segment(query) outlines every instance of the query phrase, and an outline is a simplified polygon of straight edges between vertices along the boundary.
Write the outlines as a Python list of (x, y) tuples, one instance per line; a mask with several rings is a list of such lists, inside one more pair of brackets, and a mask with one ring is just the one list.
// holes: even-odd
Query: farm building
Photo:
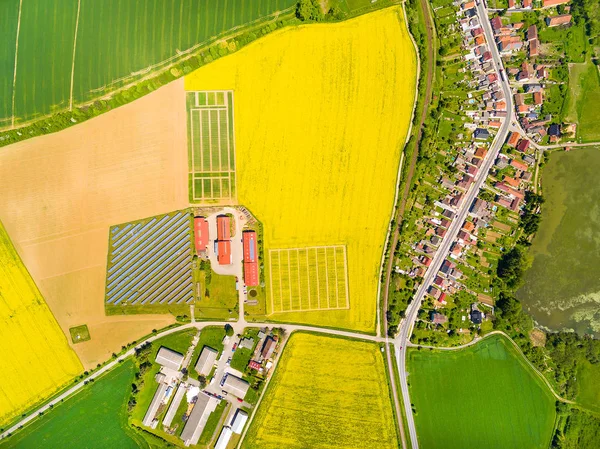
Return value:
[(252, 360), (248, 363), (248, 367), (251, 369), (259, 371), (261, 367), (261, 365), (259, 362)]
[(223, 389), (229, 393), (241, 399), (244, 398), (249, 388), (249, 383), (246, 381), (238, 377), (231, 374), (228, 374), (225, 381), (223, 385)]
[(261, 353), (261, 355), (265, 360), (270, 358), (272, 355), (274, 351), (277, 344), (276, 340), (272, 337), (268, 336), (265, 340)]
[(248, 414), (244, 411), (240, 409), (238, 409), (235, 414), (231, 425), (231, 430), (234, 432), (232, 433), (241, 434), (242, 431), (248, 419)]
[(214, 449), (225, 449), (229, 446), (228, 445), (233, 433), (230, 427), (224, 427), (223, 428), (216, 443), (214, 447)]
[(177, 389), (174, 397), (162, 422), (163, 426), (170, 426), (174, 417), (183, 398), (186, 392), (186, 387), (185, 383), (180, 383)]
[(141, 423), (147, 427), (156, 428), (158, 422), (155, 418), (158, 411), (160, 407), (164, 401), (168, 396), (172, 388), (167, 384), (163, 382), (165, 379), (165, 375), (161, 373), (157, 373), (156, 380), (159, 384), (157, 389), (145, 415)]
[(217, 239), (215, 242), (215, 252), (217, 256), (218, 263), (221, 265), (228, 265), (232, 263), (231, 256), (231, 244), (230, 221), (230, 217), (226, 215), (219, 215), (217, 218)]
[(162, 366), (177, 371), (179, 370), (183, 361), (184, 356), (181, 354), (165, 347), (161, 347), (157, 353), (155, 361)]
[(209, 374), (212, 369), (218, 354), (217, 351), (207, 346), (205, 346), (202, 350), (201, 354), (195, 366), (196, 372), (201, 375), (206, 376)]
[(252, 350), (254, 347), (254, 339), (252, 338), (242, 338), (240, 341), (239, 346), (240, 348), (244, 348)]
[(194, 226), (195, 246), (197, 252), (205, 252), (206, 250), (209, 238), (209, 228), (207, 220), (203, 217), (194, 217)]
[(259, 284), (258, 269), (258, 259), (256, 235), (256, 231), (244, 231), (243, 236), (243, 250), (244, 256), (243, 260), (244, 264), (244, 281), (247, 286), (255, 286)]
[(181, 438), (186, 446), (197, 444), (208, 419), (210, 415), (215, 409), (219, 402), (219, 400), (206, 394), (201, 392), (198, 396), (196, 402), (181, 434)]

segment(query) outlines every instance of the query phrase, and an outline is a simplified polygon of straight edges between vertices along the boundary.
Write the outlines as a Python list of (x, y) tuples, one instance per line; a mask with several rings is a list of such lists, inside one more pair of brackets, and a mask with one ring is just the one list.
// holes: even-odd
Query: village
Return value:
[[(416, 344), (466, 343), (483, 330), (491, 331), (494, 307), (492, 278), (503, 250), (512, 247), (523, 234), (518, 228), (529, 195), (536, 192), (539, 162), (543, 162), (542, 145), (557, 144), (575, 136), (576, 125), (556, 122), (552, 115), (545, 113), (545, 102), (549, 100), (549, 86), (554, 65), (548, 57), (542, 58), (537, 25), (511, 20), (510, 9), (518, 11), (521, 17), (537, 5), (525, 0), (521, 6), (510, 0), (508, 10), (490, 20), (495, 42), (487, 42), (473, 1), (455, 2), (456, 20), (447, 26), (452, 35), (446, 38), (461, 50), (456, 59), (447, 63), (442, 72), (455, 75), (451, 96), (440, 100), (439, 110), (456, 105), (456, 116), (447, 119), (442, 111), (438, 149), (442, 156), (433, 155), (429, 173), (425, 173), (415, 204), (415, 224), (408, 225), (409, 237), (396, 248), (395, 268), (391, 310), (402, 310), (410, 301), (455, 217), (461, 200), (474, 182), (486, 156), (491, 142), (507, 117), (507, 103), (501, 83), (509, 80), (519, 121), (510, 122), (508, 136), (465, 220), (424, 300), (414, 329), (412, 341)], [(568, 27), (571, 22), (568, 0), (543, 0), (535, 14), (543, 15), (546, 28)], [(506, 70), (497, 75), (492, 64), (493, 55), (490, 45), (497, 48)], [(446, 134), (444, 121), (451, 121), (451, 131)]]

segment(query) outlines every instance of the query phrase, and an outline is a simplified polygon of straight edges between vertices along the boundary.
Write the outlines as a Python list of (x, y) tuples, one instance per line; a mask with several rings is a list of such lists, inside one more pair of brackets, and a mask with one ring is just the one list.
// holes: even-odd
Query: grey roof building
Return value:
[(245, 397), (249, 387), (249, 383), (246, 381), (238, 377), (231, 374), (228, 374), (225, 381), (222, 389), (241, 399)]
[(159, 364), (165, 367), (178, 371), (180, 368), (184, 358), (185, 357), (181, 354), (165, 347), (161, 347), (158, 352), (155, 361)]
[(219, 401), (219, 400), (204, 393), (200, 392), (196, 402), (181, 434), (181, 438), (186, 446), (197, 444), (210, 414), (214, 411)]
[(248, 419), (248, 414), (244, 411), (240, 409), (238, 409), (235, 414), (231, 425), (231, 430), (234, 432), (232, 433), (241, 434), (242, 431)]
[(261, 355), (265, 360), (270, 358), (272, 355), (274, 351), (277, 344), (277, 342), (273, 337), (269, 336), (265, 339), (265, 341), (261, 353)]
[(252, 350), (254, 346), (254, 339), (250, 338), (242, 338), (240, 341), (239, 346), (240, 348), (244, 348)]
[(196, 372), (201, 375), (206, 376), (209, 374), (212, 369), (218, 355), (218, 351), (217, 351), (212, 348), (205, 346), (202, 351), (198, 360), (195, 366)]
[(226, 449), (228, 445), (233, 433), (230, 427), (224, 427), (223, 428), (216, 443), (214, 447), (214, 449)]
[(186, 391), (185, 383), (180, 383), (176, 391), (175, 395), (167, 412), (163, 421), (162, 420), (163, 425), (170, 427), (175, 414), (183, 398)]
[(149, 407), (142, 421), (143, 425), (148, 427), (156, 428), (158, 422), (154, 420), (158, 410), (165, 396), (168, 386), (168, 385), (164, 383), (160, 383), (157, 389)]

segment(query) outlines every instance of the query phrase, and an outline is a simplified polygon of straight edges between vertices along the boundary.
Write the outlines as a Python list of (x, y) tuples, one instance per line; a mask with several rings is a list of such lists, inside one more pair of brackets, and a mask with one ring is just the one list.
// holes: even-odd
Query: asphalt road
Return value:
[(495, 43), (492, 29), (488, 17), (486, 8), (482, 1), (478, 1), (476, 8), (478, 16), (482, 25), (489, 48), (492, 54), (492, 63), (505, 96), (507, 107), (507, 116), (494, 139), (473, 184), (463, 198), (457, 210), (456, 214), (429, 267), (424, 276), (423, 280), (406, 312), (406, 316), (400, 324), (398, 335), (395, 340), (396, 354), (400, 377), (400, 384), (411, 443), (413, 449), (418, 449), (418, 441), (408, 387), (408, 374), (406, 368), (406, 350), (422, 300), (428, 288), (432, 283), (458, 234), (473, 202), (486, 178), (508, 134), (514, 115), (514, 108), (512, 94), (508, 82), (501, 79), (500, 72), (503, 67), (499, 52)]

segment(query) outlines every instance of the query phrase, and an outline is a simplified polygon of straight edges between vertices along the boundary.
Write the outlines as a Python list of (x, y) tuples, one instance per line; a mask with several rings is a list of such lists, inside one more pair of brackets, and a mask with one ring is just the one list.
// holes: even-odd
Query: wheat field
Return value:
[[(187, 90), (234, 90), (234, 106), (238, 191), (238, 202), (248, 207), (264, 223), (266, 255), (272, 249), (341, 245), (347, 246), (350, 308), (340, 310), (273, 313), (267, 300), (267, 311), (270, 319), (348, 328), (371, 332), (375, 330), (378, 277), (383, 247), (392, 209), (401, 150), (405, 141), (413, 107), (416, 75), (416, 59), (400, 6), (392, 7), (337, 24), (315, 24), (285, 29), (275, 32), (235, 53), (188, 75), (184, 83)], [(268, 297), (269, 279), (265, 279)]]
[(3, 226), (0, 221), (0, 340), (2, 344), (2, 355), (0, 359), (0, 425), (4, 424), (36, 402), (51, 394), (83, 371), (83, 367), (76, 355), (68, 345), (66, 338), (18, 255)]

